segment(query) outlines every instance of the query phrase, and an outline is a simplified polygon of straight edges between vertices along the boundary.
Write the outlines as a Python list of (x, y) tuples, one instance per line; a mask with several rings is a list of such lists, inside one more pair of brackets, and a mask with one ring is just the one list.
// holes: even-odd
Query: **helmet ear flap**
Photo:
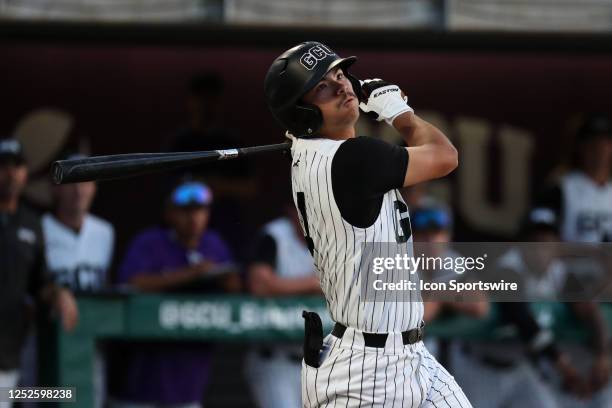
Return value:
[(316, 135), (319, 131), (323, 123), (323, 117), (319, 108), (312, 105), (296, 105), (294, 112), (294, 123), (298, 124), (301, 126), (293, 131), (297, 133), (292, 132), (294, 135), (302, 137), (311, 137)]

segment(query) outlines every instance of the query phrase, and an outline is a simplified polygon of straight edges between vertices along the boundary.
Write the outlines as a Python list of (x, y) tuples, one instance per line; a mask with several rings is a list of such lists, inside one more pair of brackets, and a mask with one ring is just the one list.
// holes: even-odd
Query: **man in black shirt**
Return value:
[(71, 330), (76, 324), (78, 316), (76, 302), (68, 290), (59, 288), (50, 280), (46, 267), (43, 239), (39, 217), (20, 203), (19, 199), (27, 180), (27, 170), (21, 145), (17, 140), (5, 139), (0, 141), (0, 321), (2, 325), (0, 332), (0, 387), (13, 387), (17, 384), (20, 355), (28, 324), (27, 303), (28, 294), (33, 300), (39, 300), (55, 307), (61, 316), (64, 329)]

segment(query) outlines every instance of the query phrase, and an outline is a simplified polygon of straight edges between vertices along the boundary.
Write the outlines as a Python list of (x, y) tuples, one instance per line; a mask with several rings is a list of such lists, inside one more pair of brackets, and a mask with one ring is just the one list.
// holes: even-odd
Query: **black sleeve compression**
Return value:
[(364, 228), (370, 226), (376, 219), (380, 210), (384, 194), (390, 190), (403, 187), (409, 157), (408, 152), (405, 148), (393, 145), (380, 140), (368, 137), (359, 137), (353, 139), (349, 139), (340, 146), (333, 159), (331, 172), (333, 195), (344, 219), (355, 226)]
[(276, 268), (277, 249), (275, 241), (273, 237), (268, 234), (262, 234), (259, 238), (255, 245), (253, 253), (251, 260), (252, 263), (264, 263), (269, 265), (273, 268)]
[(556, 185), (545, 189), (543, 193), (539, 194), (536, 200), (536, 207), (543, 207), (552, 209), (557, 215), (557, 217), (561, 218), (563, 209), (563, 193), (561, 187), (558, 185)]

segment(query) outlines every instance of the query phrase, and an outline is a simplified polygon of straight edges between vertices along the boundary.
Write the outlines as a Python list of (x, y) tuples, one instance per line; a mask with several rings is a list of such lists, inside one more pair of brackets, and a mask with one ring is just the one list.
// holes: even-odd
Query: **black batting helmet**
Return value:
[(342, 68), (346, 77), (351, 81), (355, 94), (361, 99), (360, 85), (358, 79), (348, 73), (348, 68), (358, 59), (353, 56), (345, 58), (340, 57), (326, 45), (318, 42), (304, 42), (286, 51), (275, 60), (269, 69), (265, 79), (265, 95), (267, 104), (276, 120), (285, 128), (296, 137), (309, 137), (317, 134), (323, 123), (322, 114), (318, 107), (302, 103), (301, 98), (321, 80), (331, 70), (337, 67)]

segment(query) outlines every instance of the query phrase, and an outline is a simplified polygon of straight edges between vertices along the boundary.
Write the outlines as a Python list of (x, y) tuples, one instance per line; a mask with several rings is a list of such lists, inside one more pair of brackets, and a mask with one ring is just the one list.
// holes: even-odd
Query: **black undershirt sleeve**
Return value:
[(540, 333), (542, 329), (537, 322), (529, 306), (529, 303), (521, 302), (500, 302), (498, 305), (501, 322), (513, 324), (517, 329), (519, 338), (523, 344), (527, 345), (529, 353), (534, 356), (542, 356), (554, 361), (558, 358), (560, 353), (552, 337), (549, 341), (534, 347), (533, 342)]
[(370, 137), (358, 137), (343, 142), (334, 156), (331, 170), (332, 186), (334, 197), (344, 219), (355, 226), (363, 228), (370, 226), (377, 218), (381, 207), (384, 194), (393, 189), (399, 188), (403, 186), (409, 158), (407, 149)]
[(271, 235), (267, 234), (262, 234), (256, 242), (251, 260), (252, 263), (262, 263), (270, 265), (274, 269), (276, 269), (277, 251), (277, 247), (276, 243), (274, 239)]
[(555, 185), (544, 190), (536, 199), (536, 207), (543, 207), (552, 209), (556, 214), (559, 220), (562, 216), (563, 206), (563, 195), (561, 187), (559, 185)]

